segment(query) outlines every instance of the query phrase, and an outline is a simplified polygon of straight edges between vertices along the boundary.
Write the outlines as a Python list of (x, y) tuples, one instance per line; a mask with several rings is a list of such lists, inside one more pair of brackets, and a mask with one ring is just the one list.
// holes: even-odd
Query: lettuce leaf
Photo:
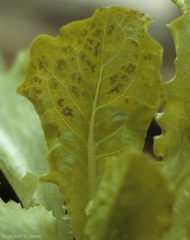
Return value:
[(1, 218), (0, 219), (0, 229), (1, 237), (7, 239), (14, 238), (24, 238), (29, 239), (34, 238), (38, 238), (50, 240), (58, 240), (57, 233), (57, 224), (56, 219), (52, 216), (51, 212), (46, 211), (42, 206), (36, 206), (27, 210), (23, 209), (20, 205), (12, 201), (5, 203), (0, 199)]
[(25, 209), (27, 209), (30, 207), (33, 195), (37, 188), (38, 182), (38, 177), (30, 173), (28, 173), (20, 180), (13, 176), (7, 169), (3, 161), (0, 158), (0, 168), (1, 170), (4, 174), (6, 178), (9, 182), (16, 193), (18, 197)]
[(1, 56), (0, 57), (0, 114), (1, 118), (0, 127), (0, 160), (0, 168), (4, 175), (11, 185), (25, 209), (26, 209), (39, 204), (43, 205), (48, 211), (52, 211), (58, 222), (58, 228), (57, 230), (60, 240), (64, 237), (65, 240), (71, 240), (71, 238), (68, 234), (70, 227), (63, 219), (65, 213), (63, 209), (64, 200), (61, 196), (59, 187), (51, 183), (39, 183), (39, 176), (47, 171), (48, 167), (48, 164), (45, 157), (48, 150), (38, 116), (37, 115), (34, 108), (31, 103), (26, 101), (23, 97), (16, 94), (16, 88), (23, 80), (26, 73), (26, 69), (29, 61), (28, 51), (22, 50), (17, 53), (12, 68), (7, 70)]
[(146, 31), (151, 22), (150, 18), (140, 12), (121, 7), (107, 7), (97, 10), (91, 18), (69, 24), (62, 28), (58, 37), (40, 36), (33, 43), (30, 48), (31, 58), (25, 82), (18, 88), (18, 92), (28, 98), (34, 105), (39, 115), (49, 149), (48, 160), (50, 164), (49, 171), (39, 179), (55, 183), (61, 188), (63, 196), (66, 202), (67, 216), (72, 222), (72, 233), (77, 240), (83, 239), (83, 230), (86, 222), (85, 209), (89, 201), (93, 199), (99, 181), (104, 174), (105, 164), (105, 157), (119, 154), (127, 147), (142, 151), (147, 129), (162, 100), (162, 85), (159, 70), (162, 53), (162, 49), (159, 44), (152, 39)]
[[(34, 108), (30, 102), (25, 101), (25, 99), (17, 94), (16, 91), (17, 86), (22, 82), (26, 73), (26, 69), (29, 62), (29, 55), (28, 51), (19, 51), (15, 59), (14, 63), (11, 69), (7, 71), (3, 69), (0, 73), (0, 113), (1, 117), (0, 130), (0, 158), (3, 159), (8, 170), (16, 177), (20, 179), (29, 171), (36, 175), (40, 175), (44, 173), (48, 168), (48, 164), (45, 160), (45, 155), (48, 150), (43, 133), (41, 128), (39, 119), (36, 113)], [(38, 168), (36, 168), (36, 163), (38, 163)]]
[(189, 29), (190, 23), (190, 12), (189, 10), (190, 0), (179, 1), (174, 1), (181, 9), (184, 15), (169, 24), (169, 28), (172, 34), (175, 44), (177, 56), (175, 61), (176, 71), (176, 76), (170, 81), (164, 84), (165, 96), (164, 112), (157, 114), (157, 121), (162, 129), (162, 135), (157, 137), (156, 136), (154, 150), (157, 156), (161, 156), (163, 159), (163, 166), (164, 170), (176, 187), (176, 200), (174, 208), (174, 213), (173, 224), (171, 230), (165, 239), (189, 239), (188, 234), (189, 236), (190, 209), (190, 203), (189, 199), (190, 193), (190, 178), (189, 174), (190, 168), (190, 83), (190, 40), (189, 42), (190, 35)]
[(88, 205), (87, 211), (87, 215), (89, 219), (85, 230), (87, 237), (86, 239), (93, 240), (106, 240), (104, 239), (114, 240), (118, 239), (123, 240), (144, 240), (142, 239), (153, 240), (163, 239), (164, 234), (168, 231), (171, 223), (172, 209), (174, 198), (174, 192), (170, 183), (163, 173), (160, 167), (151, 157), (135, 152), (128, 151), (118, 157), (112, 157), (111, 161), (108, 161), (108, 167), (98, 187), (98, 190), (94, 200)]

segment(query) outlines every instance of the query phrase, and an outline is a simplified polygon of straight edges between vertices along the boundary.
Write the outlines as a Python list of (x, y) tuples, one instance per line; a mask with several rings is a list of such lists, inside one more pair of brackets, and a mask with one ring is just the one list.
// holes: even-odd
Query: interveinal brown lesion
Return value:
[(70, 116), (68, 117), (74, 117), (73, 109), (67, 106), (67, 107), (64, 108), (62, 112), (66, 117)]

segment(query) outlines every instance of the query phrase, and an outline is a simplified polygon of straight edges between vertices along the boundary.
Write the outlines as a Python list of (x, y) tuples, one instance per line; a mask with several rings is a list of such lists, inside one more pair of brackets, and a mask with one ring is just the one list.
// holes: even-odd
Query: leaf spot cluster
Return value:
[(136, 70), (136, 66), (133, 64), (132, 63), (122, 66), (122, 70), (126, 72), (127, 74), (131, 74), (132, 73)]
[(62, 112), (63, 112), (63, 113), (67, 118), (67, 116), (72, 117), (74, 117), (73, 110), (73, 109), (67, 106), (67, 107), (64, 108)]
[(41, 84), (42, 82), (42, 80), (37, 76), (36, 76), (32, 78), (31, 77), (30, 82), (32, 84)]
[(118, 83), (120, 84), (116, 84), (118, 85), (116, 86), (109, 91), (108, 90), (108, 94), (119, 93), (120, 93), (122, 89), (125, 85), (126, 84)]
[(57, 102), (58, 106), (62, 108), (64, 105), (64, 98), (60, 98)]
[(58, 86), (58, 83), (53, 79), (52, 78), (49, 82), (49, 88), (53, 90), (56, 90)]
[(74, 85), (71, 87), (71, 91), (77, 98), (80, 97), (80, 91), (77, 86)]
[(77, 72), (72, 72), (71, 77), (72, 80), (77, 83), (82, 83), (80, 82), (84, 79), (83, 78), (81, 74), (80, 71), (75, 71)]
[(99, 50), (100, 46), (100, 42), (98, 42), (93, 39), (88, 37), (86, 40), (86, 45), (85, 43), (84, 49), (87, 49), (92, 55), (93, 53), (93, 56), (97, 57), (99, 55), (100, 49)]
[(153, 55), (149, 54), (145, 56), (144, 55), (144, 60), (147, 61), (151, 61), (152, 60), (152, 56)]

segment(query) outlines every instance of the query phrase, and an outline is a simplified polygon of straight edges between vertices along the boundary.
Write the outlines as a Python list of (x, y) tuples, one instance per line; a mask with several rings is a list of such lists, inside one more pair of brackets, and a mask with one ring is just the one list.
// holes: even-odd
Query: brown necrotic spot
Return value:
[(75, 71), (77, 72), (72, 72), (71, 76), (71, 80), (75, 81), (73, 82), (81, 83), (82, 79), (83, 79), (81, 74), (80, 71)]
[(111, 24), (113, 25), (109, 25), (106, 33), (107, 33), (108, 36), (112, 35), (115, 30), (115, 25)]
[(129, 103), (129, 99), (127, 97), (125, 100), (124, 98), (124, 103), (127, 104)]
[(120, 91), (118, 87), (116, 85), (116, 87), (112, 89), (107, 93), (110, 94), (115, 93), (119, 93)]
[(91, 30), (92, 29), (96, 28), (97, 24), (97, 18), (95, 18), (90, 22), (89, 22), (91, 26)]
[(65, 46), (61, 48), (61, 53), (66, 53), (64, 54), (70, 55), (73, 51), (73, 47), (69, 45), (67, 46)]
[(35, 64), (31, 64), (31, 68), (32, 70), (36, 70), (37, 68)]
[(25, 87), (23, 87), (23, 94), (26, 96), (30, 95), (29, 94), (29, 89)]
[(42, 56), (38, 58), (38, 69), (41, 70), (45, 72), (47, 72), (48, 65), (47, 60), (45, 56)]
[(80, 57), (81, 61), (84, 62), (85, 62), (86, 58), (87, 58), (85, 54), (82, 54)]
[(58, 86), (58, 84), (55, 78), (53, 78), (49, 80), (48, 87), (52, 90), (56, 90)]
[(112, 84), (116, 82), (118, 78), (118, 74), (115, 75), (110, 77), (110, 83)]
[(86, 72), (87, 73), (94, 73), (96, 69), (96, 66), (92, 60), (84, 54), (81, 54), (80, 59), (81, 59), (81, 63), (82, 71)]
[(83, 37), (89, 36), (88, 35), (88, 30), (87, 29), (83, 29), (80, 31), (80, 35)]
[(74, 116), (73, 111), (70, 107), (67, 107), (62, 110), (64, 111), (62, 111), (65, 116), (68, 116), (73, 117)]
[(37, 112), (41, 115), (43, 115), (43, 114), (45, 111), (43, 100), (41, 99), (42, 100), (38, 100), (38, 104), (36, 108)]
[(87, 60), (86, 63), (91, 72), (95, 72), (95, 64), (94, 64), (89, 60)]
[(87, 38), (86, 41), (85, 46), (84, 44), (84, 48), (94, 55), (96, 57), (98, 56), (100, 51), (99, 46), (100, 48), (100, 42), (98, 42), (95, 40), (91, 38)]
[(41, 61), (39, 61), (39, 65), (38, 66), (40, 70), (44, 70), (46, 73), (47, 69), (47, 63), (45, 63)]
[(87, 42), (91, 45), (93, 45), (94, 40), (90, 38), (87, 38)]
[(61, 106), (61, 109), (64, 105), (64, 98), (59, 98), (61, 99), (58, 99), (57, 103), (60, 108)]
[(109, 91), (108, 90), (108, 94), (119, 93), (120, 93), (122, 88), (123, 88), (124, 84), (120, 83), (121, 84), (117, 84), (117, 86), (116, 86)]
[(139, 46), (138, 42), (137, 42), (133, 40), (131, 40), (131, 44), (137, 48), (139, 47)]
[(73, 85), (71, 88), (71, 92), (77, 97), (81, 96), (80, 95), (80, 90), (76, 87), (78, 86)]
[(35, 87), (33, 88), (32, 89), (32, 94), (35, 98), (39, 98), (37, 97), (42, 94), (42, 89), (40, 89)]
[(136, 66), (135, 65), (131, 63), (132, 64), (129, 64), (122, 66), (122, 70), (126, 72), (128, 74), (130, 74), (134, 72), (136, 68)]
[(124, 74), (120, 76), (120, 79), (124, 81), (128, 81), (129, 79), (128, 75), (126, 74)]
[(100, 50), (100, 48), (99, 50), (100, 46), (100, 44), (98, 41), (97, 43), (94, 47), (93, 54), (96, 58), (99, 54)]
[(71, 63), (75, 61), (75, 58), (74, 57), (70, 57), (69, 60)]
[(144, 56), (144, 60), (146, 61), (150, 61), (152, 59), (152, 55), (151, 54), (147, 54), (149, 55)]
[(94, 29), (96, 30), (92, 33), (92, 37), (93, 36), (101, 39), (102, 37), (103, 31), (100, 29)]
[(34, 83), (38, 84), (41, 84), (42, 80), (37, 76), (36, 76), (32, 78), (31, 77), (30, 82), (32, 84), (36, 84)]
[(60, 70), (64, 70), (67, 66), (67, 64), (65, 60), (59, 60), (57, 63), (57, 69)]

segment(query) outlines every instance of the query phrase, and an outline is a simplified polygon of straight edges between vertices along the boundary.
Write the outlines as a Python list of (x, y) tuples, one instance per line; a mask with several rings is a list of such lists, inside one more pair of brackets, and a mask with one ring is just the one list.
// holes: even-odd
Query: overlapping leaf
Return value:
[[(16, 56), (12, 67), (8, 71), (4, 66), (2, 57), (0, 55), (0, 138), (0, 169), (3, 173), (11, 185), (25, 209), (27, 209), (32, 206), (40, 204), (44, 206), (47, 210), (52, 211), (53, 215), (57, 218), (58, 224), (58, 239), (70, 240), (71, 238), (68, 234), (70, 228), (62, 218), (65, 214), (63, 209), (64, 200), (60, 195), (60, 191), (59, 187), (51, 183), (38, 183), (39, 175), (47, 171), (48, 164), (45, 160), (45, 156), (48, 151), (41, 127), (39, 119), (31, 103), (27, 102), (24, 98), (16, 93), (16, 89), (19, 83), (23, 81), (29, 57), (28, 52), (24, 51), (19, 51)], [(18, 208), (17, 214), (22, 214), (22, 209)], [(2, 224), (7, 220), (2, 218), (1, 223)], [(33, 213), (32, 212), (28, 213), (28, 216)], [(35, 221), (35, 217), (30, 220)], [(1, 230), (0, 234), (4, 234)]]
[(104, 171), (105, 164), (104, 157), (120, 153), (126, 146), (142, 150), (146, 133), (151, 120), (161, 101), (162, 90), (159, 72), (162, 50), (158, 43), (152, 40), (147, 33), (147, 27), (151, 22), (150, 18), (140, 12), (120, 7), (99, 8), (92, 18), (72, 23), (62, 28), (57, 38), (42, 36), (38, 37), (31, 46), (31, 60), (25, 82), (20, 86), (18, 91), (32, 101), (40, 117), (50, 151), (48, 157), (50, 168), (49, 172), (40, 179), (47, 181), (52, 181), (60, 186), (66, 202), (68, 217), (72, 220), (73, 234), (77, 239), (83, 239), (82, 230), (86, 221), (84, 210), (89, 200), (93, 198), (96, 191), (96, 186)]
[(125, 153), (118, 157), (113, 158), (111, 163), (100, 183), (97, 193), (93, 202), (90, 203), (87, 210), (89, 221), (86, 227), (86, 231), (87, 239), (94, 240), (103, 240), (107, 239), (112, 240), (144, 240), (142, 239), (150, 240), (154, 239), (155, 240), (163, 239), (164, 234), (168, 231), (171, 223), (172, 207), (174, 199), (173, 191), (168, 181), (163, 174), (160, 167), (148, 156), (128, 151), (128, 153)]
[[(16, 89), (18, 85), (22, 82), (26, 73), (27, 66), (29, 62), (29, 55), (28, 51), (21, 51), (16, 55), (15, 60), (13, 65), (9, 71), (3, 70), (0, 73), (0, 145), (0, 158), (5, 161), (5, 164), (8, 170), (16, 177), (20, 179), (29, 171), (34, 174), (39, 175), (45, 172), (48, 167), (48, 165), (45, 160), (45, 155), (48, 150), (41, 128), (39, 119), (31, 103), (27, 102), (24, 98), (16, 93)], [(38, 168), (36, 168), (36, 162), (38, 162)]]
[(10, 174), (10, 173), (7, 169), (3, 161), (0, 158), (0, 168), (1, 170), (4, 174), (6, 178), (9, 182), (16, 193), (18, 197), (26, 210), (27, 209), (30, 207), (31, 201), (35, 191), (36, 191), (38, 183), (38, 177), (30, 173), (28, 173), (20, 180)]
[(165, 91), (165, 100), (166, 100), (163, 113), (158, 114), (157, 120), (163, 131), (162, 135), (156, 138), (155, 145), (155, 152), (158, 156), (162, 156), (164, 161), (163, 164), (165, 171), (170, 178), (175, 183), (177, 198), (174, 210), (175, 214), (173, 221), (173, 226), (166, 239), (187, 239), (187, 227), (190, 221), (190, 203), (190, 179), (189, 175), (190, 171), (190, 40), (190, 13), (189, 9), (190, 1), (188, 0), (183, 1), (177, 0), (179, 1), (174, 1), (181, 9), (184, 15), (179, 18), (170, 24), (169, 27), (174, 39), (177, 54), (177, 58), (175, 61), (176, 71), (176, 75), (174, 79), (164, 85)]
[(0, 198), (0, 207), (1, 211), (0, 224), (0, 229), (1, 237), (6, 239), (15, 238), (13, 239), (20, 238), (30, 239), (33, 238), (51, 240), (58, 240), (57, 231), (57, 223), (56, 219), (52, 215), (52, 213), (45, 210), (42, 206), (38, 206), (31, 208), (28, 210), (22, 209), (21, 205), (11, 201), (6, 204)]

